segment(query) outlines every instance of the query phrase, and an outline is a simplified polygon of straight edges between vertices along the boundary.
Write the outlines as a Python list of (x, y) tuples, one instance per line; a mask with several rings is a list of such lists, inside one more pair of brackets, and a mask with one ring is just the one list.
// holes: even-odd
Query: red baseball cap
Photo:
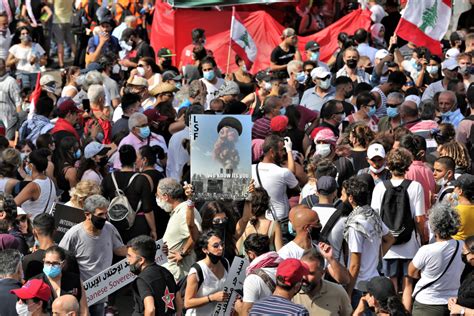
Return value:
[(286, 129), (288, 125), (288, 117), (287, 117), (284, 115), (279, 115), (277, 116), (272, 118), (271, 120), (270, 127), (273, 132), (283, 132), (281, 131), (287, 130)]
[(150, 123), (153, 122), (157, 122), (157, 123), (165, 121), (169, 118), (168, 117), (160, 114), (159, 111), (153, 108), (149, 109), (147, 109), (143, 114), (147, 117)]
[(303, 277), (309, 273), (309, 270), (307, 265), (298, 259), (290, 258), (283, 261), (278, 265), (276, 273), (276, 277), (279, 277), (284, 284), (291, 286), (297, 283), (302, 281)]
[(51, 294), (51, 288), (41, 279), (31, 279), (20, 288), (18, 289), (11, 290), (10, 293), (14, 294), (19, 298), (23, 300), (38, 298), (44, 301), (49, 301)]

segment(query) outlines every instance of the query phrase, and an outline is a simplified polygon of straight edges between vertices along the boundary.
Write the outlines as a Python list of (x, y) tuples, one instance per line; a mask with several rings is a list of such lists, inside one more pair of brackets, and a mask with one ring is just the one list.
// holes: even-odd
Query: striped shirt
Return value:
[(270, 127), (271, 119), (265, 116), (255, 121), (253, 126), (252, 129), (252, 139), (265, 139), (271, 132)]
[(282, 297), (274, 295), (271, 295), (255, 303), (249, 313), (249, 316), (265, 315), (286, 316), (290, 315), (295, 316), (309, 316), (308, 310), (304, 307), (300, 305), (294, 303)]

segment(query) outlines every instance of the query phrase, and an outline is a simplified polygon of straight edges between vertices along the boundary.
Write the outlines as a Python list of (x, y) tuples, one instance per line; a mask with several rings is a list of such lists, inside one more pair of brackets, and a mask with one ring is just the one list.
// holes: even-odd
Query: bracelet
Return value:
[(211, 302), (212, 302), (210, 298), (210, 295), (207, 296), (209, 304)]
[(186, 202), (187, 206), (190, 207), (194, 207), (194, 202), (192, 200), (188, 199)]

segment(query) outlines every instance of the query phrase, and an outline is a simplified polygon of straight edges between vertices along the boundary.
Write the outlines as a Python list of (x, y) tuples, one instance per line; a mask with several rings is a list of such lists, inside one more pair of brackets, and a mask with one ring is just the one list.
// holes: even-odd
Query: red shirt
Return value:
[(418, 182), (422, 185), (424, 193), (425, 209), (426, 212), (431, 206), (430, 192), (435, 195), (435, 182), (434, 178), (433, 173), (430, 168), (429, 168), (421, 161), (413, 161), (408, 171), (405, 176), (406, 179), (413, 180)]

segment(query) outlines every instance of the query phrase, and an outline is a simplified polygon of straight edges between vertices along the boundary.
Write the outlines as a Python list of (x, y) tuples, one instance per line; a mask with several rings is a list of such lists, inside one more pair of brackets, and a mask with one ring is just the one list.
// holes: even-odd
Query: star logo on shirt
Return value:
[(164, 293), (165, 294), (162, 298), (165, 304), (165, 312), (169, 311), (168, 310), (168, 308), (175, 310), (175, 309), (173, 301), (175, 297), (175, 295), (174, 293), (170, 293), (168, 287), (166, 286)]

